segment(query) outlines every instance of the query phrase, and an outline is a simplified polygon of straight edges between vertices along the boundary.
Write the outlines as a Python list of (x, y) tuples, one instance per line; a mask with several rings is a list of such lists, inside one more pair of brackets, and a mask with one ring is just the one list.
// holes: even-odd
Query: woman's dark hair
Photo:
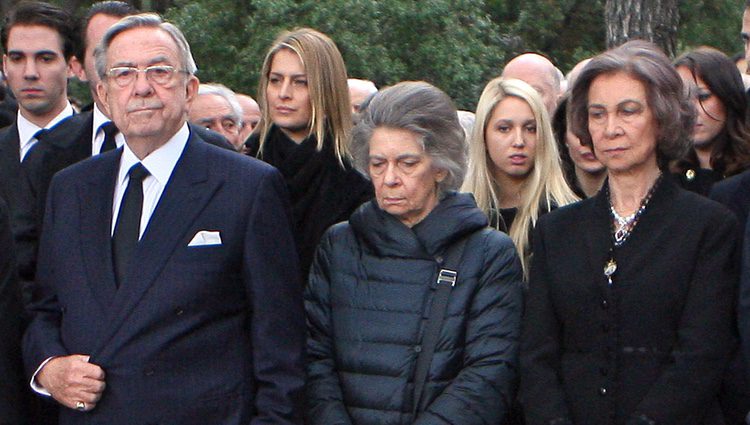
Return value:
[(689, 99), (683, 88), (682, 80), (664, 53), (654, 44), (646, 41), (634, 40), (607, 51), (593, 58), (583, 70), (572, 88), (569, 109), (571, 131), (581, 139), (581, 143), (591, 146), (592, 142), (588, 127), (588, 95), (590, 86), (598, 76), (624, 73), (644, 84), (647, 95), (647, 100), (657, 124), (657, 161), (662, 170), (667, 169), (670, 161), (683, 157), (691, 146), (690, 140), (695, 116), (695, 112)]
[(552, 125), (553, 133), (557, 143), (563, 174), (566, 182), (573, 192), (582, 199), (587, 198), (579, 184), (575, 172), (575, 165), (571, 157), (566, 143), (567, 123), (567, 113), (569, 100), (569, 96), (565, 95), (560, 101), (556, 110), (552, 118)]
[[(748, 103), (740, 73), (735, 64), (724, 53), (709, 47), (702, 47), (682, 55), (675, 60), (674, 67), (686, 67), (691, 72), (694, 82), (701, 78), (713, 95), (717, 97), (726, 111), (726, 120), (722, 130), (713, 141), (710, 162), (711, 168), (725, 176), (738, 174), (750, 166), (750, 123), (748, 119)], [(691, 148), (686, 157), (676, 164), (678, 171), (684, 171), (683, 168), (696, 167), (699, 163), (695, 150)]]

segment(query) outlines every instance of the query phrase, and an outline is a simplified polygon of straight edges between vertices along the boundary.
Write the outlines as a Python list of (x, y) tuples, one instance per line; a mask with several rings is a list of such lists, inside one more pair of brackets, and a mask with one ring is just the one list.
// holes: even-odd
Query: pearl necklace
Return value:
[(614, 257), (615, 248), (620, 247), (628, 239), (646, 208), (652, 196), (662, 179), (663, 175), (661, 172), (652, 186), (644, 198), (643, 198), (639, 207), (633, 214), (623, 217), (617, 213), (612, 203), (608, 185), (606, 189), (607, 198), (610, 204), (610, 211), (613, 218), (617, 223), (617, 228), (612, 224), (613, 237), (609, 258), (604, 267), (604, 275), (607, 279), (609, 285), (613, 285), (612, 277), (617, 270), (617, 263)]
[(617, 246), (622, 245), (628, 237), (635, 226), (637, 220), (646, 208), (646, 203), (641, 203), (641, 206), (633, 213), (625, 217), (619, 215), (612, 204), (610, 207), (611, 213), (613, 217), (617, 222), (617, 226), (614, 232), (615, 243)]

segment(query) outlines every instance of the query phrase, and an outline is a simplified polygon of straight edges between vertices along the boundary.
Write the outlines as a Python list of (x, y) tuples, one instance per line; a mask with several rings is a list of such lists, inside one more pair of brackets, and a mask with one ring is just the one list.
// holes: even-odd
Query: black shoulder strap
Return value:
[(469, 235), (462, 238), (450, 247), (447, 251), (437, 277), (436, 288), (430, 308), (428, 318), (420, 345), (421, 349), (417, 359), (414, 378), (414, 392), (412, 412), (415, 420), (433, 355), (435, 350), (445, 314), (451, 289), (455, 285), (458, 275), (458, 269)]

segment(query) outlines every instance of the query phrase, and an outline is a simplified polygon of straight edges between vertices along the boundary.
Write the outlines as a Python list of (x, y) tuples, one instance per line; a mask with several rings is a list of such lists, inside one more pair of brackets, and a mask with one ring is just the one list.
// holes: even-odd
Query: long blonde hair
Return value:
[(568, 186), (563, 176), (559, 154), (552, 130), (549, 116), (541, 97), (533, 88), (523, 81), (498, 77), (489, 82), (484, 89), (477, 107), (475, 124), (470, 141), (469, 152), (469, 169), (461, 190), (473, 193), (480, 209), (489, 215), (500, 205), (499, 189), (492, 173), (494, 165), (487, 149), (485, 138), (486, 130), (493, 112), (499, 102), (509, 96), (514, 96), (526, 102), (532, 111), (536, 122), (536, 151), (534, 157), (534, 165), (524, 181), (521, 197), (521, 203), (509, 233), (521, 257), (525, 276), (528, 273), (530, 254), (529, 232), (536, 224), (542, 203), (548, 210), (574, 202), (579, 200)]
[(258, 101), (262, 112), (258, 127), (260, 139), (258, 157), (262, 156), (265, 141), (272, 124), (266, 92), (271, 65), (275, 54), (282, 49), (287, 49), (297, 54), (305, 69), (307, 77), (312, 113), (308, 135), (314, 134), (317, 139), (317, 149), (322, 150), (326, 135), (329, 131), (333, 137), (333, 149), (340, 163), (347, 156), (352, 123), (346, 68), (340, 52), (333, 41), (326, 35), (310, 28), (299, 28), (289, 32), (283, 32), (273, 43), (265, 57), (260, 76), (258, 92)]

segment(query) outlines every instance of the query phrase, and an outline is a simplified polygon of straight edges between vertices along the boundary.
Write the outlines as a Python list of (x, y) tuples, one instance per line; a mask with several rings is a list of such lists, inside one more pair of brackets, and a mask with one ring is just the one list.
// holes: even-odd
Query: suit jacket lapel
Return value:
[(107, 343), (122, 325), (145, 293), (155, 281), (179, 243), (185, 239), (185, 234), (197, 216), (204, 208), (220, 185), (219, 181), (209, 179), (208, 167), (204, 160), (204, 151), (208, 146), (198, 137), (191, 135), (187, 145), (175, 168), (134, 254), (133, 263), (139, 265), (130, 269), (127, 277), (116, 294), (108, 320), (109, 326), (109, 334), (101, 341), (100, 350), (96, 350), (99, 360), (108, 353), (99, 351), (107, 348)]
[[(87, 280), (96, 299), (102, 306), (104, 311), (108, 311), (115, 296), (116, 287), (112, 256), (111, 237), (112, 203), (116, 178), (122, 149), (101, 158), (103, 173), (92, 173), (93, 178), (79, 186), (79, 204), (81, 208), (81, 239), (83, 243), (83, 258), (88, 276)], [(98, 202), (90, 202), (94, 198)]]

